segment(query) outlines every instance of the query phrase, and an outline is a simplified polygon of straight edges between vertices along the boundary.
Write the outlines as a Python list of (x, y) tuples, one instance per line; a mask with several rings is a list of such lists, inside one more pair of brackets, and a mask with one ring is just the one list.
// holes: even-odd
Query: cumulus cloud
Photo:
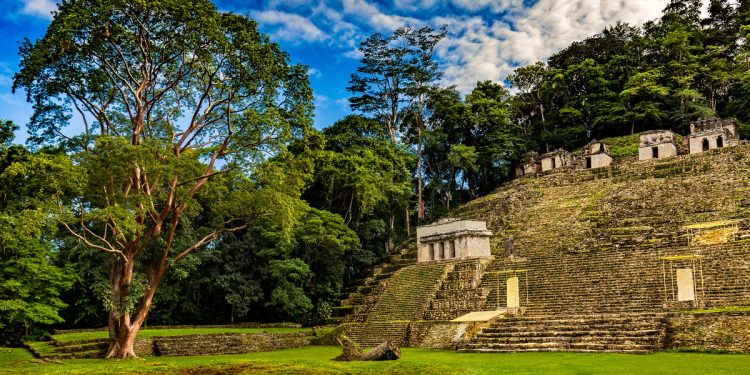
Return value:
[(21, 11), (25, 14), (48, 19), (52, 19), (52, 14), (50, 14), (58, 8), (54, 0), (22, 0), (24, 5)]
[(421, 24), (422, 22), (417, 18), (399, 15), (387, 14), (382, 11), (376, 6), (364, 0), (343, 0), (342, 5), (344, 13), (365, 21), (372, 29), (381, 32), (386, 32), (391, 31), (403, 26)]
[(308, 19), (296, 14), (272, 10), (253, 13), (253, 17), (262, 24), (270, 25), (274, 27), (272, 34), (275, 38), (288, 41), (306, 41), (308, 42), (321, 41), (327, 38), (326, 34)]
[(517, 66), (530, 64), (546, 58), (575, 41), (584, 39), (619, 21), (637, 25), (658, 17), (669, 0), (538, 0), (533, 3), (527, 0), (326, 0), (312, 3), (301, 0), (269, 0), (267, 10), (256, 14), (260, 22), (275, 25), (270, 34), (285, 40), (322, 42), (341, 57), (358, 60), (362, 57), (357, 48), (362, 40), (373, 32), (389, 33), (399, 27), (408, 25), (417, 27), (428, 24), (436, 28), (447, 23), (449, 33), (445, 40), (439, 45), (436, 54), (445, 72), (444, 83), (458, 86), (465, 93), (479, 80), (503, 81)]
[[(438, 57), (442, 60), (445, 71), (444, 83), (456, 85), (462, 91), (466, 92), (478, 81), (485, 80), (502, 81), (516, 66), (530, 64), (546, 58), (575, 41), (584, 39), (619, 21), (638, 24), (658, 17), (668, 0), (603, 0), (599, 1), (581, 0), (540, 0), (529, 8), (524, 8), (520, 2), (510, 0), (495, 2), (506, 4), (505, 17), (490, 21), (478, 15), (457, 17), (435, 17), (432, 21), (433, 25), (448, 24), (450, 34), (438, 49)], [(471, 3), (467, 1), (452, 0), (456, 3)], [(478, 1), (476, 6), (482, 5), (482, 1)]]
[(323, 75), (322, 74), (318, 69), (314, 68), (310, 67), (312, 68), (309, 68), (307, 73), (309, 77), (319, 78)]

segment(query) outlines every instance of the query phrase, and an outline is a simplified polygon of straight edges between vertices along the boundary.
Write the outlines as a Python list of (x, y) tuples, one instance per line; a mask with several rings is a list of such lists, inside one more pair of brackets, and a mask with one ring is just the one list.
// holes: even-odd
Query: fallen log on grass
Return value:
[(332, 360), (339, 361), (371, 361), (396, 360), (400, 358), (401, 354), (400, 349), (390, 341), (385, 341), (368, 352), (363, 354), (363, 350), (353, 341), (345, 335), (343, 334), (336, 338), (343, 351), (343, 353)]
[(374, 348), (360, 357), (360, 360), (365, 361), (373, 361), (392, 360), (396, 360), (400, 358), (401, 354), (400, 349), (395, 345), (391, 341), (387, 340)]

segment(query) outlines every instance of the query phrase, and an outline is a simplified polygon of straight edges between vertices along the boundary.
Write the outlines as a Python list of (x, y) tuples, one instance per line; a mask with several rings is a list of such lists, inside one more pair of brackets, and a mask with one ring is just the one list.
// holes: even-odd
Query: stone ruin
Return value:
[(583, 155), (581, 160), (583, 169), (594, 169), (608, 166), (612, 164), (613, 159), (610, 154), (609, 147), (606, 143), (594, 140), (583, 148)]
[(722, 120), (718, 118), (709, 118), (707, 119), (701, 119), (690, 124), (690, 129), (691, 133), (688, 137), (689, 149), (690, 154), (705, 152), (711, 149), (734, 146), (739, 145), (739, 137), (737, 120), (732, 119)]
[(489, 237), (493, 234), (486, 227), (486, 223), (482, 221), (451, 219), (444, 219), (433, 224), (417, 227), (417, 263), (440, 260), (491, 257)]
[(533, 175), (541, 172), (542, 170), (541, 166), (538, 160), (539, 158), (538, 153), (532, 151), (525, 154), (522, 158), (520, 165), (516, 168), (515, 175), (518, 178), (528, 175)]
[[(737, 147), (696, 157), (677, 158), (663, 163), (622, 163), (614, 173), (547, 173), (531, 185), (507, 184), (494, 195), (459, 208), (455, 214), (467, 217), (487, 218), (488, 223), (451, 219), (417, 228), (417, 244), (395, 253), (359, 286), (352, 287), (340, 307), (335, 308), (343, 329), (359, 344), (376, 345), (386, 339), (400, 345), (482, 352), (535, 351), (566, 351), (644, 353), (666, 349), (731, 350), (750, 352), (750, 290), (747, 283), (750, 252), (750, 195), (745, 193), (750, 183), (750, 147)], [(481, 246), (466, 249), (477, 258), (462, 259), (455, 241), (462, 234), (479, 233)], [(607, 145), (595, 141), (566, 170), (583, 169), (584, 157), (608, 153)], [(673, 142), (674, 135), (649, 131), (640, 146), (647, 147)], [(482, 320), (467, 320), (466, 315), (501, 312), (499, 316)], [(495, 258), (490, 257), (490, 239), (494, 241)], [(488, 227), (500, 234), (488, 239)], [(694, 314), (694, 309), (708, 309), (705, 314)], [(658, 149), (659, 159), (669, 155)]]
[(567, 151), (563, 149), (558, 149), (551, 152), (546, 153), (540, 156), (541, 162), (541, 168), (542, 172), (544, 172), (573, 165), (573, 156)]
[(639, 147), (639, 161), (667, 158), (677, 156), (677, 146), (676, 146), (674, 133), (667, 130), (653, 130), (641, 133)]

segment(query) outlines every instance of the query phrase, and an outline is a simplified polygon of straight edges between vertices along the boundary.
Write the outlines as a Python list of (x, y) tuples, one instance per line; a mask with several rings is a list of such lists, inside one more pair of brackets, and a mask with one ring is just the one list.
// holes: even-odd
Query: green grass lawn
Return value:
[[(143, 329), (138, 332), (138, 338), (147, 338), (157, 336), (175, 336), (184, 335), (207, 334), (236, 333), (258, 333), (262, 332), (275, 333), (308, 332), (312, 329), (294, 328), (236, 328), (218, 327), (216, 328), (192, 328), (158, 329)], [(52, 336), (54, 339), (60, 342), (66, 342), (82, 340), (99, 339), (103, 339), (108, 337), (108, 332), (104, 330), (99, 331), (67, 333)]]
[(457, 353), (452, 351), (409, 348), (402, 349), (402, 358), (396, 361), (376, 362), (335, 362), (329, 360), (340, 353), (339, 347), (319, 346), (309, 346), (304, 348), (233, 355), (184, 357), (150, 357), (143, 359), (123, 360), (86, 359), (65, 361), (61, 363), (42, 363), (35, 360), (25, 351), (18, 349), (0, 349), (0, 373), (17, 374), (81, 374), (148, 373), (220, 374), (285, 373), (326, 374), (344, 373), (363, 374), (606, 374), (746, 374), (750, 371), (750, 355), (727, 354), (679, 353), (659, 353), (647, 355), (554, 353), (519, 353), (499, 354)]

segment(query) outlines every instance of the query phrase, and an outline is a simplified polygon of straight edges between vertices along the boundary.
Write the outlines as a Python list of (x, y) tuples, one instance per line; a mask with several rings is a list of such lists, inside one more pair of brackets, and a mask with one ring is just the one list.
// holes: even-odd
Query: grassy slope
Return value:
[(309, 346), (304, 348), (233, 355), (189, 357), (161, 357), (122, 361), (95, 359), (66, 361), (62, 363), (38, 363), (18, 348), (9, 353), (7, 349), (0, 349), (0, 373), (25, 374), (95, 374), (118, 373), (173, 373), (182, 371), (205, 374), (232, 373), (290, 373), (323, 374), (333, 373), (404, 374), (429, 373), (452, 374), (540, 373), (557, 374), (603, 373), (612, 374), (743, 374), (750, 368), (750, 355), (678, 353), (661, 353), (641, 356), (618, 354), (531, 353), (485, 354), (459, 353), (451, 351), (403, 348), (401, 360), (382, 362), (334, 362), (329, 360), (341, 353), (338, 347)]
[[(284, 333), (305, 331), (306, 333), (311, 329), (289, 328), (190, 328), (188, 329), (143, 329), (139, 331), (138, 338), (145, 338), (157, 336), (177, 336), (184, 335), (207, 334), (240, 333), (259, 333), (263, 332), (272, 333)], [(85, 332), (69, 333), (54, 335), (54, 339), (60, 342), (66, 342), (82, 340), (97, 339), (108, 338), (108, 332), (103, 330), (101, 331)]]

